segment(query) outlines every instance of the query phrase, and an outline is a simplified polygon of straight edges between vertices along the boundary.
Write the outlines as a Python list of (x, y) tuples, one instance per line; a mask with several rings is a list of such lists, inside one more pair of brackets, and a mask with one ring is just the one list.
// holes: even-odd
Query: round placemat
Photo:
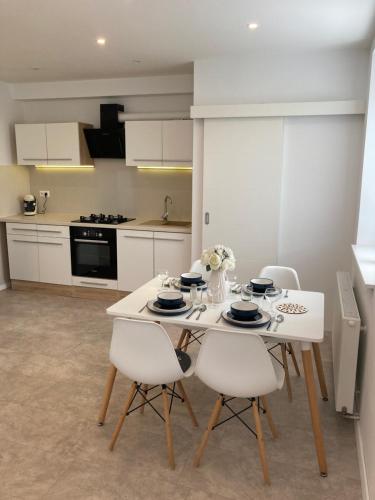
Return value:
[(304, 306), (299, 304), (291, 303), (282, 303), (277, 306), (277, 309), (281, 312), (288, 314), (302, 314), (307, 312), (309, 310)]

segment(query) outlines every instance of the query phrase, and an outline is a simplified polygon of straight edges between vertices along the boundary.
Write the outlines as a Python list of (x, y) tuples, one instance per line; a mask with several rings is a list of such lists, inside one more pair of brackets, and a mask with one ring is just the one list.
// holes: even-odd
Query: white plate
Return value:
[(147, 304), (147, 308), (152, 312), (162, 315), (166, 316), (170, 316), (182, 314), (188, 311), (192, 308), (193, 303), (189, 300), (184, 300), (185, 304), (183, 307), (172, 309), (158, 308), (155, 304), (157, 301), (157, 299), (150, 299)]
[(259, 328), (266, 325), (270, 321), (271, 317), (270, 314), (262, 310), (259, 310), (259, 314), (261, 314), (261, 318), (255, 321), (244, 321), (238, 320), (234, 318), (229, 310), (227, 311), (223, 311), (222, 314), (223, 319), (232, 324), (238, 326), (245, 328)]

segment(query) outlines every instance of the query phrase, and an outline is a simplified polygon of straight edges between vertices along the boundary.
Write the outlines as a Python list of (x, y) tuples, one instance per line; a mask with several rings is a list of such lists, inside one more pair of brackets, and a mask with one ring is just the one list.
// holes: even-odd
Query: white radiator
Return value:
[(345, 272), (337, 272), (337, 287), (332, 332), (332, 344), (333, 362), (335, 401), (336, 411), (346, 413), (353, 414), (356, 379), (357, 364), (360, 328), (360, 318), (353, 290), (351, 277), (349, 273)]

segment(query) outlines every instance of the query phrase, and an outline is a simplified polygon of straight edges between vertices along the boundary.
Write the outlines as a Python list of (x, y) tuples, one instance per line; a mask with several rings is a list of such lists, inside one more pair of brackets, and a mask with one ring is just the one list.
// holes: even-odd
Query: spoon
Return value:
[(202, 304), (199, 308), (199, 313), (197, 317), (196, 316), (196, 320), (199, 320), (200, 317), (203, 311), (204, 312), (207, 308), (208, 307), (204, 304)]
[(186, 319), (189, 319), (197, 310), (198, 312), (199, 307), (195, 307), (186, 317)]
[(277, 332), (279, 324), (283, 322), (284, 320), (284, 316), (282, 314), (278, 314), (275, 319), (276, 324), (273, 330), (273, 332)]

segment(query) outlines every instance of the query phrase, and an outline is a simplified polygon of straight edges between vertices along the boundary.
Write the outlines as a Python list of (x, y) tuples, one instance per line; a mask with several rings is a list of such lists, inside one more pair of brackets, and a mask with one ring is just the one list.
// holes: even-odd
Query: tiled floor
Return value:
[[(95, 423), (108, 365), (108, 349), (111, 336), (111, 319), (104, 314), (107, 303), (103, 302), (10, 291), (0, 292), (0, 500), (47, 500), (67, 499), (118, 500), (154, 499), (193, 500), (265, 499), (302, 500), (324, 499), (359, 500), (361, 496), (353, 423), (335, 415), (332, 402), (332, 381), (329, 342), (324, 345), (323, 356), (330, 392), (330, 402), (320, 404), (325, 435), (329, 470), (329, 477), (323, 480), (318, 474), (303, 378), (293, 377), (294, 403), (288, 403), (285, 389), (270, 396), (269, 400), (281, 437), (273, 442), (266, 427), (266, 449), (270, 467), (272, 487), (263, 486), (256, 442), (240, 423), (233, 421), (213, 431), (200, 469), (191, 466), (193, 454), (215, 399), (215, 394), (193, 377), (184, 384), (189, 392), (201, 429), (193, 429), (184, 406), (175, 403), (172, 416), (177, 467), (172, 472), (167, 465), (163, 423), (147, 408), (143, 417), (137, 411), (129, 417), (113, 453), (108, 451), (109, 441), (129, 384), (122, 376), (116, 383), (106, 425), (100, 429)], [(177, 330), (170, 335), (176, 340)]]

